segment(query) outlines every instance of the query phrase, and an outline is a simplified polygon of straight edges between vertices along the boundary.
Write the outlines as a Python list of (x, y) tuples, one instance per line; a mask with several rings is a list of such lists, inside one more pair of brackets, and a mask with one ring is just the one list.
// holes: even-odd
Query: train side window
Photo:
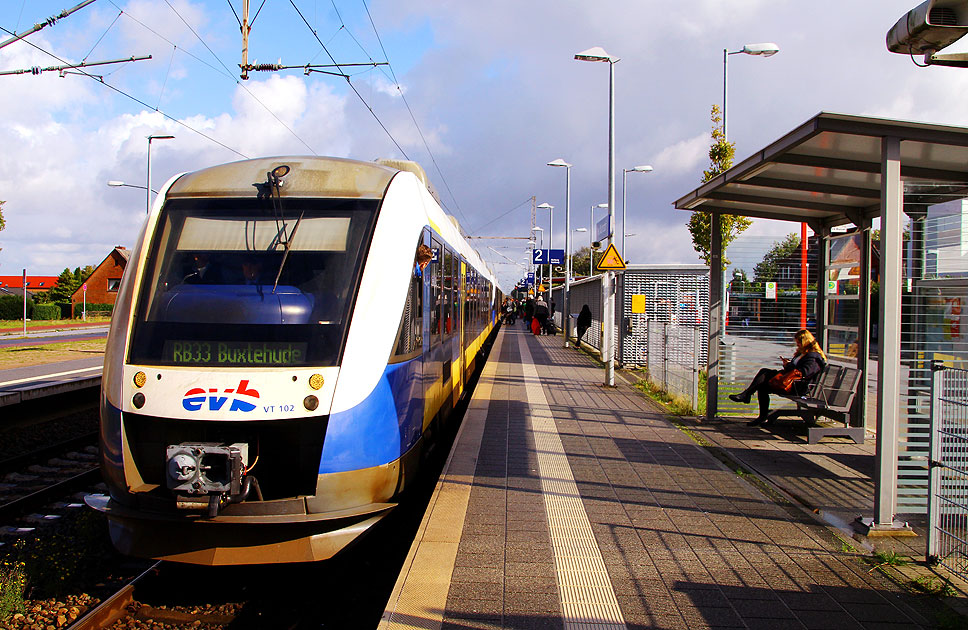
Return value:
[(391, 358), (391, 363), (410, 359), (418, 355), (422, 350), (422, 335), (423, 313), (422, 305), (424, 273), (428, 271), (429, 262), (432, 254), (424, 244), (422, 235), (416, 249), (406, 301), (398, 331), (398, 339), (396, 347)]
[(453, 332), (454, 324), (452, 316), (453, 308), (453, 286), (454, 282), (453, 269), (453, 261), (454, 257), (450, 249), (444, 248), (444, 257), (442, 269), (443, 273), (443, 295), (441, 315), (442, 321), (442, 334), (447, 337)]
[(431, 271), (430, 280), (430, 308), (431, 324), (430, 328), (431, 340), (431, 344), (434, 345), (441, 343), (441, 314), (443, 294), (442, 289), (441, 266), (443, 255), (441, 244), (435, 239), (431, 239), (431, 246), (433, 257), (429, 267)]

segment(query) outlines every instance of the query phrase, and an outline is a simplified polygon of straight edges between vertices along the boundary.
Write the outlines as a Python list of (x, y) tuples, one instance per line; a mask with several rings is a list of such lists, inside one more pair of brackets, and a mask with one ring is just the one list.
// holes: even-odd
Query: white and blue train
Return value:
[(372, 163), (333, 158), (287, 157), (247, 160), (174, 176), (161, 190), (136, 245), (119, 290), (106, 349), (101, 398), (100, 459), (109, 494), (88, 497), (88, 504), (107, 515), (113, 544), (128, 555), (212, 565), (314, 561), (329, 558), (386, 515), (415, 474), (424, 453), (466, 390), (468, 379), (482, 363), (496, 327), (501, 295), (494, 276), (438, 203), (422, 169), (414, 163), (384, 160)]

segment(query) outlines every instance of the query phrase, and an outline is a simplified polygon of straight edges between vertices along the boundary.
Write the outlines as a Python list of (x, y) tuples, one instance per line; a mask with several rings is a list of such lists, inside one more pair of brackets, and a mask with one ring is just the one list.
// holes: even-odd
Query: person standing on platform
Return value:
[(547, 333), (547, 324), (550, 311), (547, 304), (542, 297), (539, 297), (534, 308), (534, 316), (537, 320), (539, 326), (537, 335), (543, 333), (541, 332)]
[(588, 305), (584, 304), (577, 318), (576, 327), (577, 334), (576, 347), (580, 349), (582, 337), (591, 325), (592, 319), (592, 314)]
[(530, 329), (532, 320), (534, 316), (535, 304), (533, 298), (529, 297), (526, 302), (524, 306), (524, 321), (526, 329)]

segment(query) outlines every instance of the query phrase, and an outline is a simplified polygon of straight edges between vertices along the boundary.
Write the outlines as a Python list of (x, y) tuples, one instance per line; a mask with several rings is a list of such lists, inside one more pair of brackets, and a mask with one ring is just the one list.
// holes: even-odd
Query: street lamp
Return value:
[(744, 54), (756, 56), (769, 57), (779, 52), (779, 48), (775, 43), (771, 43), (748, 44), (738, 51), (728, 51), (728, 49), (723, 49), (723, 64), (724, 68), (723, 91), (723, 132), (724, 140), (728, 140), (727, 127), (727, 84), (728, 62), (728, 56), (736, 54)]
[[(614, 66), (621, 59), (611, 56), (600, 47), (595, 47), (574, 55), (576, 60), (595, 62), (607, 62), (609, 66), (609, 90), (608, 193), (609, 224), (610, 228), (608, 240), (610, 246), (614, 240), (611, 227), (614, 223), (615, 194), (614, 187), (614, 139), (615, 135), (614, 124)], [(612, 349), (612, 343), (614, 321), (615, 297), (612, 288), (614, 273), (610, 271), (603, 276), (604, 291), (606, 296), (603, 315), (604, 322), (603, 357), (606, 367), (606, 375), (605, 386), (614, 387), (614, 359)]]
[(147, 138), (148, 142), (147, 149), (146, 188), (146, 214), (150, 213), (151, 203), (151, 150), (151, 144), (152, 140), (161, 140), (174, 139), (174, 135), (149, 135)]
[(590, 210), (590, 220), (588, 232), (589, 232), (589, 249), (591, 252), (594, 236), (594, 210), (597, 208), (608, 208), (608, 203), (592, 204)]
[(563, 159), (559, 158), (547, 163), (548, 166), (557, 167), (564, 167), (566, 172), (566, 205), (565, 230), (566, 234), (565, 243), (566, 258), (565, 265), (565, 283), (563, 296), (562, 313), (562, 327), (565, 347), (569, 347), (569, 338), (570, 318), (569, 314), (570, 292), (571, 260), (571, 241), (570, 218), (570, 169), (572, 165), (566, 162)]
[(627, 198), (626, 193), (626, 188), (627, 172), (637, 172), (644, 173), (653, 171), (653, 167), (650, 165), (640, 165), (634, 167), (631, 169), (623, 169), (623, 210), (621, 255), (624, 262), (626, 258), (625, 244), (626, 240), (626, 202)]
[[(146, 186), (128, 184), (124, 182), (115, 180), (109, 180), (106, 184), (111, 187), (129, 187), (138, 189), (145, 190)], [(151, 192), (157, 194), (157, 191), (153, 190)]]
[[(568, 273), (570, 276), (573, 272), (573, 263), (572, 265), (573, 252), (569, 249), (568, 256)], [(583, 233), (589, 231), (583, 227), (572, 230), (573, 233)], [(591, 253), (591, 250), (588, 252)]]

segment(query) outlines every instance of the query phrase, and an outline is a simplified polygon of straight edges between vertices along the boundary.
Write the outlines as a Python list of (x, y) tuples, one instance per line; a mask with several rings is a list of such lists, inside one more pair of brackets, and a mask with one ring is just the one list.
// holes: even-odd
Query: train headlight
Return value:
[(140, 388), (144, 386), (147, 379), (146, 374), (142, 371), (138, 371), (134, 376), (133, 382), (136, 387)]
[(318, 374), (312, 374), (309, 379), (309, 384), (312, 389), (318, 390), (322, 387), (324, 383), (324, 379), (322, 375)]
[(137, 392), (132, 399), (132, 403), (135, 408), (140, 409), (145, 405), (146, 399), (142, 392)]
[(304, 406), (308, 411), (312, 411), (316, 410), (319, 404), (319, 401), (317, 397), (313, 395), (310, 395), (305, 398), (303, 402)]

